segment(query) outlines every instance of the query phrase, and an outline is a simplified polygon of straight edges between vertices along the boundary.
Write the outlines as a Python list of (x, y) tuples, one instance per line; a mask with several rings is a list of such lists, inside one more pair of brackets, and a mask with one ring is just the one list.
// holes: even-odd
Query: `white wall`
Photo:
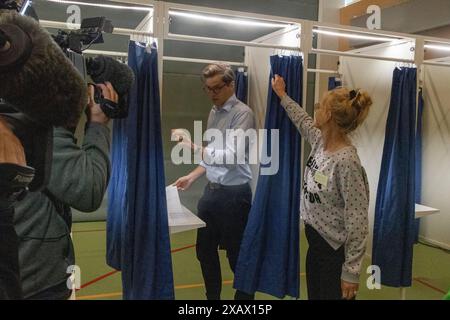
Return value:
[(421, 219), (421, 223), (420, 236), (427, 240), (443, 247), (450, 248), (450, 170), (448, 169), (450, 166), (450, 92), (449, 88), (450, 80), (450, 67), (429, 66), (425, 66), (423, 87), (424, 101), (423, 130), (423, 142), (422, 151), (423, 155), (422, 172), (422, 203), (429, 206), (440, 209), (440, 213), (425, 217)]
[[(382, 157), (385, 135), (385, 130), (390, 101), (390, 95), (391, 91), (393, 70), (398, 64), (388, 61), (371, 60), (367, 59), (345, 57), (341, 59), (341, 71), (343, 75), (343, 85), (352, 88), (360, 88), (368, 92), (371, 96), (373, 100), (373, 104), (369, 113), (368, 117), (361, 127), (354, 133), (352, 137), (362, 163), (366, 170), (368, 176), (370, 189), (369, 222), (370, 226), (369, 244), (367, 253), (371, 255), (373, 232), (373, 224), (378, 182)], [(384, 56), (393, 56), (407, 58), (412, 58), (412, 53), (410, 50), (411, 44), (407, 43), (386, 47), (372, 47), (360, 51), (367, 54), (374, 54)]]
[(269, 57), (275, 53), (273, 49), (257, 48), (246, 48), (246, 57), (248, 68), (248, 86), (249, 90), (248, 103), (254, 112), (255, 113), (256, 123), (258, 129), (264, 128), (265, 114), (266, 110), (270, 69), (270, 64)]

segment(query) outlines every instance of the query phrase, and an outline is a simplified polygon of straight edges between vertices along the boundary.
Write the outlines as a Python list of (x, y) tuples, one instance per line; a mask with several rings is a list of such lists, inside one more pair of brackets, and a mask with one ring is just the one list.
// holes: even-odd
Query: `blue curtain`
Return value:
[(248, 78), (245, 72), (243, 71), (238, 70), (237, 72), (236, 70), (236, 78), (235, 85), (236, 97), (241, 101), (245, 103), (247, 103), (247, 96)]
[(111, 155), (112, 171), (108, 191), (107, 229), (107, 244), (106, 261), (108, 265), (117, 270), (121, 270), (122, 243), (122, 237), (124, 230), (124, 224), (123, 222), (126, 218), (128, 198), (127, 187), (127, 180), (128, 176), (127, 167), (127, 123), (128, 119), (118, 119), (113, 121), (113, 129)]
[(415, 237), (415, 151), (416, 111), (416, 68), (395, 68), (393, 78), (390, 105), (387, 122), (383, 154), (377, 194), (375, 213), (372, 260), (372, 264), (381, 267), (381, 283), (388, 286), (399, 287), (407, 287), (411, 285), (413, 248)]
[[(165, 182), (161, 133), (160, 104), (158, 76), (158, 59), (156, 48), (152, 48), (151, 52), (144, 46), (131, 41), (129, 45), (128, 63), (134, 72), (136, 80), (129, 97), (129, 114), (122, 132), (120, 125), (115, 131), (116, 136), (126, 134), (126, 144), (121, 146), (121, 152), (127, 151), (126, 160), (123, 167), (114, 166), (113, 176), (119, 176), (126, 171), (126, 190), (123, 186), (110, 190), (110, 199), (109, 216), (118, 215), (111, 219), (109, 231), (121, 232), (121, 235), (110, 235), (107, 239), (116, 239), (120, 236), (121, 244), (116, 246), (120, 249), (120, 253), (113, 252), (113, 245), (110, 246), (108, 261), (112, 262), (111, 266), (115, 266), (119, 256), (122, 275), (123, 299), (174, 299), (174, 293), (171, 255), (165, 189)], [(123, 204), (120, 199), (126, 193), (126, 205), (119, 207), (115, 206)], [(114, 142), (115, 146), (120, 140)]]
[(335, 77), (329, 77), (328, 86), (328, 90), (332, 90), (338, 87), (342, 86), (342, 84), (341, 80)]
[[(267, 139), (264, 143), (270, 151), (271, 142), (270, 134), (271, 130), (279, 129), (279, 172), (274, 175), (259, 175), (255, 196), (242, 242), (234, 279), (234, 288), (249, 293), (258, 291), (282, 298), (286, 295), (293, 297), (299, 297), (299, 217), (300, 195), (300, 163), (301, 139), (297, 130), (280, 104), (280, 100), (274, 93), (269, 82), (268, 106), (266, 114), (265, 127), (268, 131)], [(271, 69), (271, 78), (277, 73), (285, 79), (287, 86), (287, 93), (297, 102), (301, 103), (302, 75), (302, 58), (297, 56), (277, 56), (270, 57)]]
[[(415, 202), (419, 204), (421, 203), (422, 177), (422, 134), (423, 112), (424, 104), (422, 88), (419, 93), (417, 121), (416, 136), (415, 145), (416, 143), (415, 156)], [(415, 243), (418, 243), (419, 239), (420, 219), (415, 219)]]

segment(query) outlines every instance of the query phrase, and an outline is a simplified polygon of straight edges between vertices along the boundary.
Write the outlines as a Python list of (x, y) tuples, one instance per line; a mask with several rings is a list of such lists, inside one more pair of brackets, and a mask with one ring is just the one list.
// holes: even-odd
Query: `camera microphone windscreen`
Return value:
[(128, 93), (134, 81), (134, 74), (129, 66), (114, 59), (110, 57), (100, 55), (94, 58), (90, 58), (87, 62), (88, 66), (88, 72), (94, 82), (99, 83), (104, 83), (108, 81), (111, 83), (118, 94), (120, 96)]
[(134, 82), (134, 74), (132, 70), (129, 66), (110, 57), (100, 55), (94, 58), (89, 58), (87, 61), (87, 69), (89, 74), (94, 82), (101, 83), (110, 82), (118, 94), (119, 98), (119, 105), (121, 110), (124, 110), (122, 117), (127, 116), (128, 107), (127, 102), (128, 94)]
[(15, 108), (43, 126), (59, 126), (72, 127), (76, 126), (84, 108), (87, 104), (87, 88), (83, 78), (58, 46), (53, 40), (48, 32), (32, 19), (10, 11), (0, 11), (0, 35), (8, 41), (0, 50), (0, 97), (12, 104)]

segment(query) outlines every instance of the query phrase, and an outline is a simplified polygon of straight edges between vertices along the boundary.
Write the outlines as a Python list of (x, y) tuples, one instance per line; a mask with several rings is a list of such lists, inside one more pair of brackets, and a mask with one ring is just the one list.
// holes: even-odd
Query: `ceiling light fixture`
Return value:
[(333, 36), (349, 38), (354, 39), (364, 40), (383, 41), (381, 42), (394, 41), (399, 39), (397, 38), (391, 38), (374, 36), (362, 35), (357, 34), (345, 33), (331, 31), (319, 29), (313, 29), (314, 34), (315, 33)]
[(430, 49), (432, 49), (444, 51), (450, 51), (450, 46), (436, 45), (426, 45), (423, 47)]
[(89, 6), (106, 8), (117, 9), (122, 9), (140, 11), (145, 11), (149, 12), (153, 10), (153, 8), (149, 7), (126, 6), (114, 5), (106, 4), (92, 3), (76, 1), (62, 0), (47, 0), (45, 1), (50, 2), (64, 4), (73, 4), (83, 6)]
[(236, 25), (253, 26), (261, 27), (278, 28), (282, 28), (290, 26), (289, 24), (281, 24), (265, 22), (237, 19), (223, 18), (216, 16), (208, 16), (200, 14), (178, 11), (169, 11), (169, 15), (173, 16), (177, 16), (189, 18), (206, 21), (223, 23)]

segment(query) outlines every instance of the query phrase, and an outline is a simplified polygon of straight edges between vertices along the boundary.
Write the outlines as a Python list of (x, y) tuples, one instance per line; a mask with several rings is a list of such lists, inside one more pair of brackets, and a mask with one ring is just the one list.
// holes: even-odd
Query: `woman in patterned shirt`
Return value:
[(281, 104), (303, 137), (313, 148), (306, 166), (301, 201), (301, 213), (309, 246), (307, 254), (306, 273), (309, 299), (354, 299), (357, 293), (362, 261), (365, 253), (368, 234), (368, 222), (369, 188), (365, 171), (361, 164), (356, 149), (352, 144), (349, 136), (367, 117), (372, 101), (367, 92), (338, 88), (326, 93), (320, 103), (316, 104), (313, 118), (286, 94), (284, 79), (275, 74), (272, 84), (273, 90), (281, 100)]

